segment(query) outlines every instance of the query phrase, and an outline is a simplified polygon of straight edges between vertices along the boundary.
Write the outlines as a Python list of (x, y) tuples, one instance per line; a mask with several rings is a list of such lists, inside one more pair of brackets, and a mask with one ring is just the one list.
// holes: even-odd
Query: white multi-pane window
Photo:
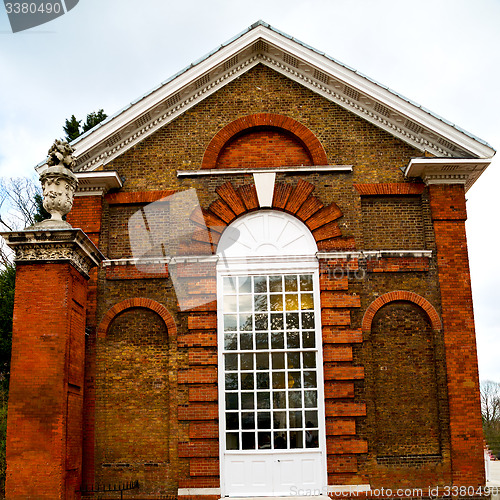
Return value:
[(318, 396), (313, 279), (311, 274), (266, 275), (223, 277), (224, 351), (225, 416), (226, 450), (285, 449), (318, 448)]
[(316, 243), (307, 227), (295, 218), (281, 212), (259, 211), (238, 219), (225, 230), (219, 243), (217, 268), (219, 375), (219, 396), (221, 468), (221, 489), (225, 496), (256, 494), (263, 495), (289, 495), (293, 487), (322, 488), (326, 483), (326, 452), (319, 296), (319, 281)]

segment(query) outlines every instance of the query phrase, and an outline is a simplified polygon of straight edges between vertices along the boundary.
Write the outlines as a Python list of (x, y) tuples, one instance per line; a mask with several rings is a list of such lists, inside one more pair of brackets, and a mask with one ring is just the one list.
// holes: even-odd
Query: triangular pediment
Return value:
[[(240, 34), (147, 93), (73, 142), (78, 172), (92, 171), (108, 163), (218, 90), (259, 64), (263, 64), (368, 121), (421, 151), (437, 157), (458, 158), (490, 158), (496, 153), (488, 144), (330, 57), (278, 31), (266, 23), (259, 21)], [(44, 161), (38, 166), (43, 169)]]

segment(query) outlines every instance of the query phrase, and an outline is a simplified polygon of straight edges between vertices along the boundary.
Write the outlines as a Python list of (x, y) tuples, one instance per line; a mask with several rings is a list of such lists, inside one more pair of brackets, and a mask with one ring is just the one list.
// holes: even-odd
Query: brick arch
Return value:
[(211, 140), (205, 151), (201, 167), (203, 169), (212, 169), (216, 168), (217, 160), (221, 151), (228, 142), (238, 134), (256, 127), (274, 127), (290, 133), (302, 143), (311, 157), (314, 165), (324, 165), (328, 164), (326, 153), (322, 145), (313, 132), (296, 120), (292, 118), (278, 114), (266, 113), (258, 113), (239, 118), (222, 128)]
[(421, 307), (427, 314), (434, 330), (441, 330), (442, 326), (441, 320), (435, 308), (424, 298), (414, 292), (404, 291), (392, 291), (384, 294), (371, 303), (367, 309), (363, 318), (362, 325), (363, 332), (370, 332), (373, 319), (378, 310), (383, 306), (391, 302), (398, 301), (406, 301), (411, 302)]
[(176, 338), (177, 330), (174, 319), (165, 307), (159, 303), (151, 299), (145, 298), (131, 298), (123, 301), (110, 308), (103, 317), (97, 329), (97, 338), (104, 338), (113, 320), (123, 311), (133, 308), (145, 308), (156, 312), (162, 319), (166, 325), (169, 337)]
[[(309, 228), (318, 246), (318, 251), (339, 250), (355, 250), (355, 242), (353, 237), (343, 237), (337, 220), (344, 214), (334, 202), (324, 205), (318, 198), (313, 195), (314, 185), (300, 178), (295, 186), (287, 183), (276, 183), (271, 207), (263, 207), (286, 212), (296, 217)], [(239, 217), (261, 208), (259, 204), (255, 184), (246, 184), (236, 188), (228, 181), (214, 189), (219, 198), (210, 204), (207, 209), (196, 209), (191, 215), (191, 220), (200, 226), (200, 231), (194, 233), (191, 250), (201, 254), (214, 254), (219, 240), (226, 227)]]

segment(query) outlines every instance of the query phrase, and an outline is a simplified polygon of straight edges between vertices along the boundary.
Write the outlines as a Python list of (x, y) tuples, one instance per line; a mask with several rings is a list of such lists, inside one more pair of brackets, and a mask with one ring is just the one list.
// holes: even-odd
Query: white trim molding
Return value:
[(75, 196), (93, 196), (104, 195), (111, 189), (118, 189), (123, 186), (123, 182), (116, 171), (95, 171), (93, 172), (76, 172), (75, 174), (78, 180), (78, 187)]
[(405, 169), (405, 176), (413, 178), (418, 177), (422, 179), (427, 185), (436, 184), (463, 184), (467, 191), (492, 161), (491, 158), (481, 159), (473, 159), (455, 158), (451, 159), (441, 158), (413, 158)]
[(221, 495), (221, 488), (178, 488), (178, 496), (194, 496), (217, 495)]
[(240, 168), (218, 169), (182, 170), (177, 170), (177, 177), (217, 176), (224, 175), (238, 175), (272, 173), (277, 174), (281, 173), (302, 175), (310, 173), (351, 173), (353, 169), (352, 165), (326, 165), (318, 166), (297, 166), (268, 168), (252, 169)]

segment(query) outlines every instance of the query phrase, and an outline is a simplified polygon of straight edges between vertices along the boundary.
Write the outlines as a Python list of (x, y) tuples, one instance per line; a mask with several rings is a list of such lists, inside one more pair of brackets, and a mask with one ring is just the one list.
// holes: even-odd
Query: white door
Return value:
[(221, 478), (223, 496), (291, 496), (302, 490), (321, 490), (326, 484), (322, 364), (317, 292), (317, 272), (300, 271), (293, 273), (219, 275), (219, 337), (221, 372), (220, 382)]

